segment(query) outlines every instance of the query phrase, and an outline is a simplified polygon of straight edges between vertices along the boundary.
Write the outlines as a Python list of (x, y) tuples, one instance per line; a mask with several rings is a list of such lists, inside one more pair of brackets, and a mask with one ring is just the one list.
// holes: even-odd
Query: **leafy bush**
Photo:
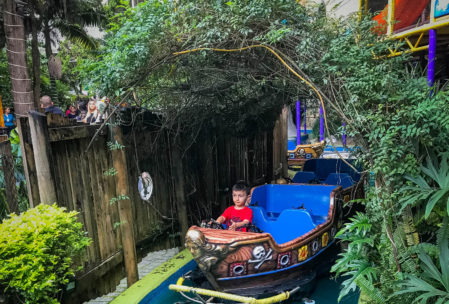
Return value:
[(79, 255), (90, 242), (89, 238), (85, 236), (81, 223), (77, 221), (77, 212), (66, 212), (64, 208), (47, 205), (40, 205), (19, 215), (13, 214), (0, 225), (0, 287), (4, 290), (6, 295), (11, 295), (17, 297), (26, 303), (58, 303), (56, 296), (61, 292), (64, 285), (68, 283), (70, 278), (74, 276), (73, 258)]
[[(24, 171), (22, 155), (20, 147), (20, 141), (19, 136), (17, 132), (17, 127), (11, 131), (10, 135), (9, 140), (11, 144), (11, 151), (13, 156), (14, 162), (14, 175), (16, 182), (18, 205), (19, 203), (19, 212), (23, 212), (29, 208), (29, 204), (27, 195), (26, 182)], [(10, 212), (6, 198), (5, 193), (5, 186), (4, 170), (0, 170), (0, 223)]]
[(440, 228), (437, 241), (439, 245), (439, 265), (436, 265), (430, 256), (422, 250), (421, 251), (418, 256), (421, 262), (420, 267), (422, 274), (418, 276), (416, 275), (407, 275), (405, 280), (401, 284), (401, 290), (396, 293), (396, 295), (400, 295), (410, 293), (414, 293), (418, 294), (413, 303), (428, 303), (429, 299), (433, 303), (449, 303), (449, 266), (448, 262), (449, 258), (449, 218), (445, 217), (441, 228)]
[(369, 218), (366, 214), (358, 213), (345, 225), (343, 229), (338, 232), (337, 237), (343, 241), (348, 242), (348, 247), (343, 253), (339, 254), (339, 258), (331, 269), (337, 276), (343, 274), (342, 277), (346, 278), (342, 283), (342, 289), (339, 296), (339, 301), (346, 295), (352, 291), (354, 291), (359, 287), (362, 292), (368, 295), (371, 299), (375, 299), (376, 303), (385, 303), (385, 300), (380, 292), (375, 288), (373, 288), (373, 282), (377, 280), (378, 276), (378, 270), (372, 261), (375, 257), (371, 256), (372, 250), (367, 250), (374, 247), (374, 236), (370, 234), (372, 227)]
[(425, 213), (424, 215), (426, 219), (430, 216), (431, 212), (435, 210), (439, 214), (443, 216), (449, 215), (449, 206), (448, 202), (449, 192), (449, 168), (448, 157), (447, 155), (443, 155), (440, 163), (436, 158), (427, 157), (427, 166), (421, 165), (421, 172), (430, 180), (429, 184), (424, 177), (419, 174), (417, 177), (407, 176), (405, 177), (413, 184), (403, 188), (403, 192), (410, 192), (400, 200), (404, 208), (410, 204), (416, 205), (425, 201)]

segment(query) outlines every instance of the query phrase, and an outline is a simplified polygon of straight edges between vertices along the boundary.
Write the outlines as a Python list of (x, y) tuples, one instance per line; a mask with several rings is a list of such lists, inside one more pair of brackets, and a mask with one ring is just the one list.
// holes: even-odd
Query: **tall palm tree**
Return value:
[[(53, 56), (52, 45), (57, 43), (61, 37), (81, 42), (86, 48), (97, 48), (97, 42), (86, 33), (84, 26), (96, 26), (104, 22), (104, 14), (101, 0), (27, 0), (25, 4), (30, 12), (28, 24), (31, 26), (32, 40), (32, 49), (33, 69), (35, 96), (35, 101), (40, 94), (39, 90), (40, 68), (40, 55), (38, 50), (37, 33), (42, 31), (44, 38), (45, 52), (49, 65)], [(57, 99), (54, 74), (50, 73), (50, 77), (52, 88), (54, 101), (58, 100)], [(49, 71), (53, 70), (49, 67)]]
[[(23, 18), (22, 13), (17, 11), (16, 0), (4, 0), (2, 9), (3, 13), (4, 31), (5, 36), (8, 61), (15, 112), (18, 117), (22, 117), (27, 116), (28, 112), (33, 109), (31, 81), (26, 62), (26, 45)], [(35, 202), (31, 190), (31, 184), (29, 178), (27, 162), (24, 160), (24, 168), (27, 181), (28, 196), (31, 207)], [(21, 119), (17, 120), (22, 152), (26, 160), (25, 153), (23, 135), (21, 125)]]
[(33, 109), (32, 102), (31, 78), (30, 79), (26, 62), (26, 48), (23, 18), (17, 10), (16, 2), (13, 0), (6, 0), (4, 3), (3, 12), (4, 32), (6, 40), (6, 46), (10, 75), (11, 83), (14, 101), (15, 113), (19, 116), (26, 116), (29, 110)]

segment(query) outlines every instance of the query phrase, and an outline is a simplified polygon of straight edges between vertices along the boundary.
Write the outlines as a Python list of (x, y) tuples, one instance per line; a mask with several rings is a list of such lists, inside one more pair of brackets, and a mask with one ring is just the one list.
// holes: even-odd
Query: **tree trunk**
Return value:
[[(14, 0), (5, 0), (4, 5), (3, 17), (6, 40), (8, 63), (9, 67), (14, 104), (15, 111), (17, 118), (22, 117), (26, 117), (28, 112), (33, 109), (33, 94), (31, 82), (26, 63), (26, 48), (23, 21), (23, 19), (18, 13), (16, 9), (16, 5)], [(28, 196), (30, 205), (33, 206), (33, 199), (30, 186), (31, 185), (28, 172), (28, 166), (26, 161), (23, 161), (27, 184)], [(25, 153), (22, 129), (20, 119), (16, 119), (17, 121), (22, 153), (24, 160), (26, 160)]]
[(5, 0), (5, 9), (3, 13), (4, 19), (4, 25), (6, 37), (7, 52), (11, 81), (15, 112), (18, 117), (27, 116), (28, 111), (33, 109), (33, 99), (31, 81), (28, 71), (26, 61), (26, 47), (23, 23), (23, 19), (17, 12), (15, 2), (14, 0)]
[[(50, 62), (50, 60), (53, 54), (52, 51), (51, 45), (50, 28), (48, 22), (48, 20), (45, 20), (43, 30), (45, 42), (45, 53), (46, 51), (47, 62)], [(56, 87), (56, 83), (54, 77), (49, 73), (51, 88), (51, 98), (54, 103), (58, 103), (58, 99)]]
[(40, 108), (40, 53), (38, 47), (38, 32), (37, 34), (38, 20), (33, 17), (32, 24), (32, 55), (33, 77), (33, 82), (34, 100), (34, 104), (35, 108)]

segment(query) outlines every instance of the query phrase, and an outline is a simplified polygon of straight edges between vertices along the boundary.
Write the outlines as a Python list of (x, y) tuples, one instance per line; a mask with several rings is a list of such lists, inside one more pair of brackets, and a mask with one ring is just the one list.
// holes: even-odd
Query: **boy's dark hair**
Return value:
[(245, 181), (237, 181), (236, 184), (233, 185), (232, 190), (235, 191), (244, 191), (248, 194), (250, 193), (250, 189), (248, 185)]

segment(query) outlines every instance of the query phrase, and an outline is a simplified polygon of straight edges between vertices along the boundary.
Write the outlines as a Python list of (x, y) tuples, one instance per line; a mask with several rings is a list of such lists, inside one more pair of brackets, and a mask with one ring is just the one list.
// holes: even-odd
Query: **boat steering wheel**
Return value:
[(224, 230), (224, 229), (223, 225), (219, 223), (213, 219), (211, 217), (210, 221), (203, 220), (200, 226), (203, 228), (207, 228), (220, 230)]

